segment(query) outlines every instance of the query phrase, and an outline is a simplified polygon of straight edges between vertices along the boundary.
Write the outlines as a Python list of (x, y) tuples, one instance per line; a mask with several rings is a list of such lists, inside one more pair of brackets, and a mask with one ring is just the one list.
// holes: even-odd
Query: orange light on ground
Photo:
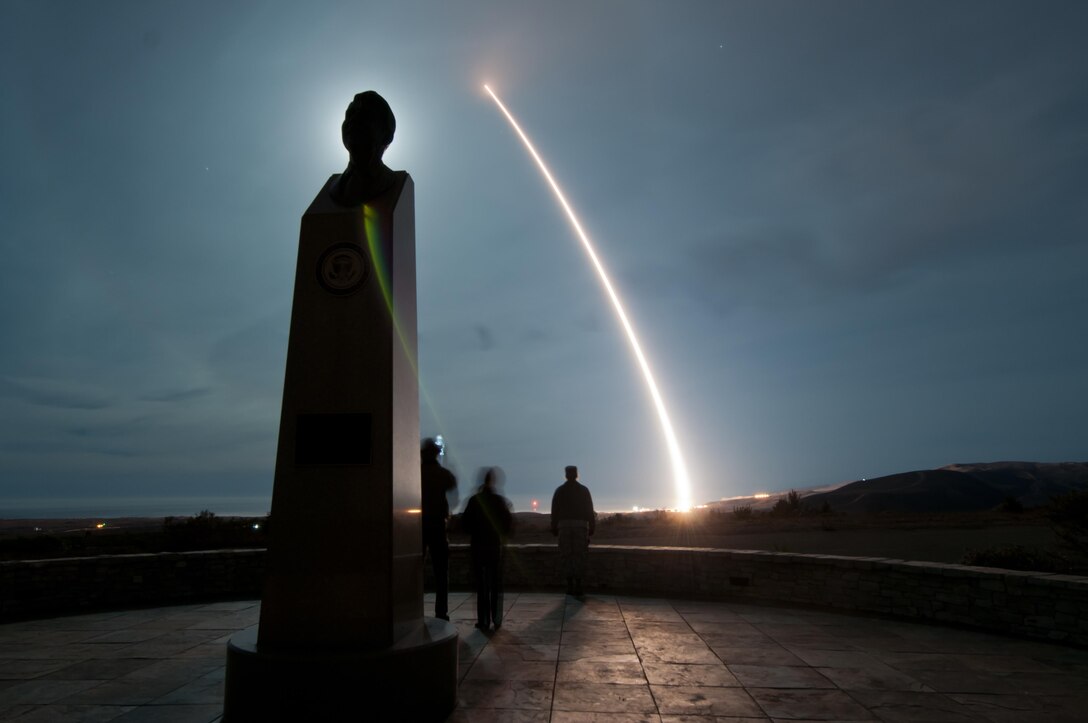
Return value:
[(100, 522), (102, 523), (97, 523), (96, 526), (97, 529), (101, 529), (106, 527), (106, 523), (104, 522)]
[(538, 500), (534, 499), (532, 500), (531, 501), (531, 508), (534, 513), (538, 510), (539, 502)]

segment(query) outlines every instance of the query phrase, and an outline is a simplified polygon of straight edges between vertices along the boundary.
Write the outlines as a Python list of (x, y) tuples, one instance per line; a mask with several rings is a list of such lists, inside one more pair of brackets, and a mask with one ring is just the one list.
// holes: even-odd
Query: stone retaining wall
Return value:
[(136, 554), (30, 561), (0, 562), (0, 620), (54, 615), (100, 609), (148, 606), (233, 598), (260, 598), (265, 570), (265, 549), (250, 549), (148, 554)]
[[(947, 623), (1088, 647), (1088, 578), (885, 559), (692, 548), (593, 545), (585, 581), (587, 592), (743, 601), (770, 601)], [(211, 599), (259, 597), (265, 568), (264, 550), (224, 550), (204, 552), (171, 553), (0, 563), (0, 620), (104, 608), (155, 605)], [(563, 581), (555, 545), (513, 545), (506, 550), (505, 583), (510, 590), (561, 590)], [(471, 590), (469, 551), (465, 544), (451, 546), (451, 589)], [(429, 584), (430, 564), (425, 566)]]
[[(1088, 646), (1088, 577), (886, 559), (696, 548), (592, 546), (585, 582), (587, 592), (635, 594), (662, 597), (777, 602), (932, 621)], [(548, 587), (540, 581), (551, 581), (551, 588), (563, 585), (556, 548), (550, 545), (526, 545), (509, 547), (504, 573), (509, 588)], [(453, 546), (451, 553), (451, 586), (455, 589), (469, 587), (467, 546)]]

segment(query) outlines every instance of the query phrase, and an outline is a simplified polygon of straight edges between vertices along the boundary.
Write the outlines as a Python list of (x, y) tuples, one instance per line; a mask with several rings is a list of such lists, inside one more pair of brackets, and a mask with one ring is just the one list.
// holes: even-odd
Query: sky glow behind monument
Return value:
[(420, 436), (442, 435), (465, 501), (481, 467), (502, 466), (515, 510), (546, 509), (565, 465), (576, 464), (600, 511), (674, 507), (671, 463), (639, 371), (592, 270), (562, 213), (542, 195), (541, 175), (480, 86), (486, 79), (516, 110), (578, 211), (657, 375), (699, 504), (744, 495), (816, 487), (951, 464), (1001, 460), (1086, 460), (1088, 265), (1088, 94), (1087, 2), (974, 0), (922, 8), (913, 1), (702, 0), (677, 8), (662, 2), (437, 3), (269, 2), (257, 3), (67, 3), (0, 3), (0, 69), (9, 101), (0, 117), (0, 340), (0, 517), (79, 517), (264, 514), (271, 494), (301, 212), (347, 159), (340, 130), (345, 103), (364, 88), (381, 92), (396, 113), (397, 131), (383, 161), (415, 179)]
[(485, 83), (484, 88), (494, 101), (522, 141), (556, 196), (592, 263), (622, 325), (642, 373), (656, 410), (661, 425), (672, 466), (676, 497), (675, 507), (680, 510), (689, 510), (692, 505), (692, 491), (685, 461), (669, 416), (647, 360), (641, 348), (634, 330), (625, 312), (622, 304), (591, 242), (547, 166), (513, 116), (490, 87)]

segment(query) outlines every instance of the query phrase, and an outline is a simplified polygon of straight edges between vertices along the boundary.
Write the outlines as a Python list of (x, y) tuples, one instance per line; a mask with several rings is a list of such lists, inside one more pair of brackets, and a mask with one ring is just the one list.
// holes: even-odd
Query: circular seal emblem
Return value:
[(353, 293), (363, 286), (368, 276), (368, 267), (360, 247), (351, 243), (340, 243), (330, 247), (323, 252), (317, 261), (317, 281), (327, 291), (336, 295), (347, 295)]

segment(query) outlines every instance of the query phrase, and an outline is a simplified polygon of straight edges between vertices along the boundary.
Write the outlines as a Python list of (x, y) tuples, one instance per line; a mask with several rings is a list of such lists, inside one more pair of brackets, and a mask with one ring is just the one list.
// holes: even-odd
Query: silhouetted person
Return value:
[(449, 499), (452, 493), (456, 505), (457, 482), (454, 475), (440, 465), (438, 458), (442, 450), (434, 439), (427, 438), (421, 444), (421, 494), (423, 549), (424, 556), (430, 551), (435, 583), (435, 617), (448, 621), (448, 582), (449, 548), (447, 533), (447, 523), (449, 516)]
[(562, 565), (566, 576), (567, 594), (581, 597), (583, 576), (588, 552), (589, 539), (595, 530), (595, 514), (591, 494), (587, 487), (578, 482), (578, 471), (576, 466), (566, 466), (565, 471), (566, 481), (555, 490), (551, 506), (551, 528), (553, 535), (557, 536)]
[(510, 502), (498, 492), (502, 485), (502, 469), (495, 467), (485, 469), (481, 488), (467, 503), (461, 518), (462, 526), (470, 536), (472, 565), (476, 584), (477, 608), (477, 628), (485, 632), (493, 622), (496, 630), (502, 623), (503, 605), (502, 575), (503, 549), (512, 529), (513, 521)]

